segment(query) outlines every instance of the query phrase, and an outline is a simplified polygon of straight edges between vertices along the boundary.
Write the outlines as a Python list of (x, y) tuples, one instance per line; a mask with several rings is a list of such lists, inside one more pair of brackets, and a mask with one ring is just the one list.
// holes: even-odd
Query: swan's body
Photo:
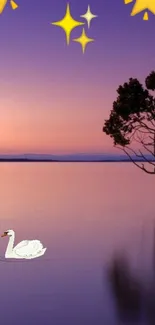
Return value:
[(38, 240), (24, 240), (22, 241), (14, 247), (13, 248), (15, 237), (15, 232), (12, 230), (8, 230), (7, 232), (3, 232), (5, 233), (0, 237), (9, 236), (9, 240), (7, 248), (5, 254), (5, 258), (27, 259), (33, 259), (41, 256), (45, 254), (46, 248), (43, 248), (43, 247), (42, 243)]

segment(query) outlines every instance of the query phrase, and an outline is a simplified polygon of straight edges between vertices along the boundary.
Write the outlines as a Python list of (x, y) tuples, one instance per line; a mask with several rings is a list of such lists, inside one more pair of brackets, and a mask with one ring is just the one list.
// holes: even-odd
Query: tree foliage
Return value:
[(110, 113), (109, 119), (105, 120), (103, 131), (113, 139), (114, 146), (123, 150), (124, 152), (136, 166), (140, 168), (144, 171), (150, 174), (155, 174), (155, 99), (149, 90), (154, 91), (155, 89), (155, 71), (152, 71), (149, 76), (145, 80), (145, 89), (143, 86), (137, 79), (130, 78), (128, 82), (126, 82), (118, 87), (117, 91), (118, 95), (117, 99), (113, 103), (113, 107)]

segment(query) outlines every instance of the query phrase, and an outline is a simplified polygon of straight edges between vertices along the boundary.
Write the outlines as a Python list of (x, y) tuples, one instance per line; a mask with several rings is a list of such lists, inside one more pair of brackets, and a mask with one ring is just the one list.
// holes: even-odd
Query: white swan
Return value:
[(17, 258), (27, 259), (31, 259), (39, 257), (45, 254), (46, 248), (43, 248), (43, 247), (42, 243), (38, 240), (24, 240), (22, 241), (14, 247), (13, 248), (15, 237), (15, 233), (13, 230), (9, 230), (5, 232), (4, 233), (1, 237), (10, 236), (7, 248), (5, 254), (5, 258), (14, 258), (19, 259)]

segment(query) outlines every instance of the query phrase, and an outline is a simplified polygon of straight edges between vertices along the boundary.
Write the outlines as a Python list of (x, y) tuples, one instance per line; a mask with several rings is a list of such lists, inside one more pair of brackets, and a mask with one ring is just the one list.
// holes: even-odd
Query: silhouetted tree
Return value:
[(135, 165), (147, 173), (151, 174), (155, 174), (155, 99), (151, 93), (147, 90), (155, 91), (155, 71), (152, 71), (149, 76), (145, 80), (146, 90), (142, 85), (137, 79), (130, 78), (129, 81), (120, 86), (117, 90), (118, 96), (116, 100), (113, 104), (109, 119), (105, 121), (103, 131), (113, 139), (114, 146), (123, 150), (125, 153)]

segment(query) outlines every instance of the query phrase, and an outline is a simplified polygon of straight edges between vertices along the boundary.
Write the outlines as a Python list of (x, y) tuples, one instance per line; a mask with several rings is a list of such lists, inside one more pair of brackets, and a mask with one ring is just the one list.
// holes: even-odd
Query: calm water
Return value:
[[(151, 269), (151, 242), (153, 219), (155, 215), (154, 193), (155, 185), (154, 176), (147, 175), (132, 165), (115, 163), (107, 164), (83, 163), (58, 163), (44, 164), (40, 163), (18, 164), (14, 163), (10, 164), (0, 163), (0, 230), (14, 229), (16, 233), (16, 243), (25, 239), (40, 239), (47, 248), (45, 256), (33, 261), (19, 262), (0, 262), (0, 274), (1, 278), (0, 291), (0, 315), (1, 323), (29, 325), (73, 325), (116, 324), (115, 308), (106, 278), (106, 268), (115, 251), (123, 249), (127, 253), (136, 272), (142, 271), (147, 275)], [(8, 238), (0, 238), (0, 255), (4, 256)]]

